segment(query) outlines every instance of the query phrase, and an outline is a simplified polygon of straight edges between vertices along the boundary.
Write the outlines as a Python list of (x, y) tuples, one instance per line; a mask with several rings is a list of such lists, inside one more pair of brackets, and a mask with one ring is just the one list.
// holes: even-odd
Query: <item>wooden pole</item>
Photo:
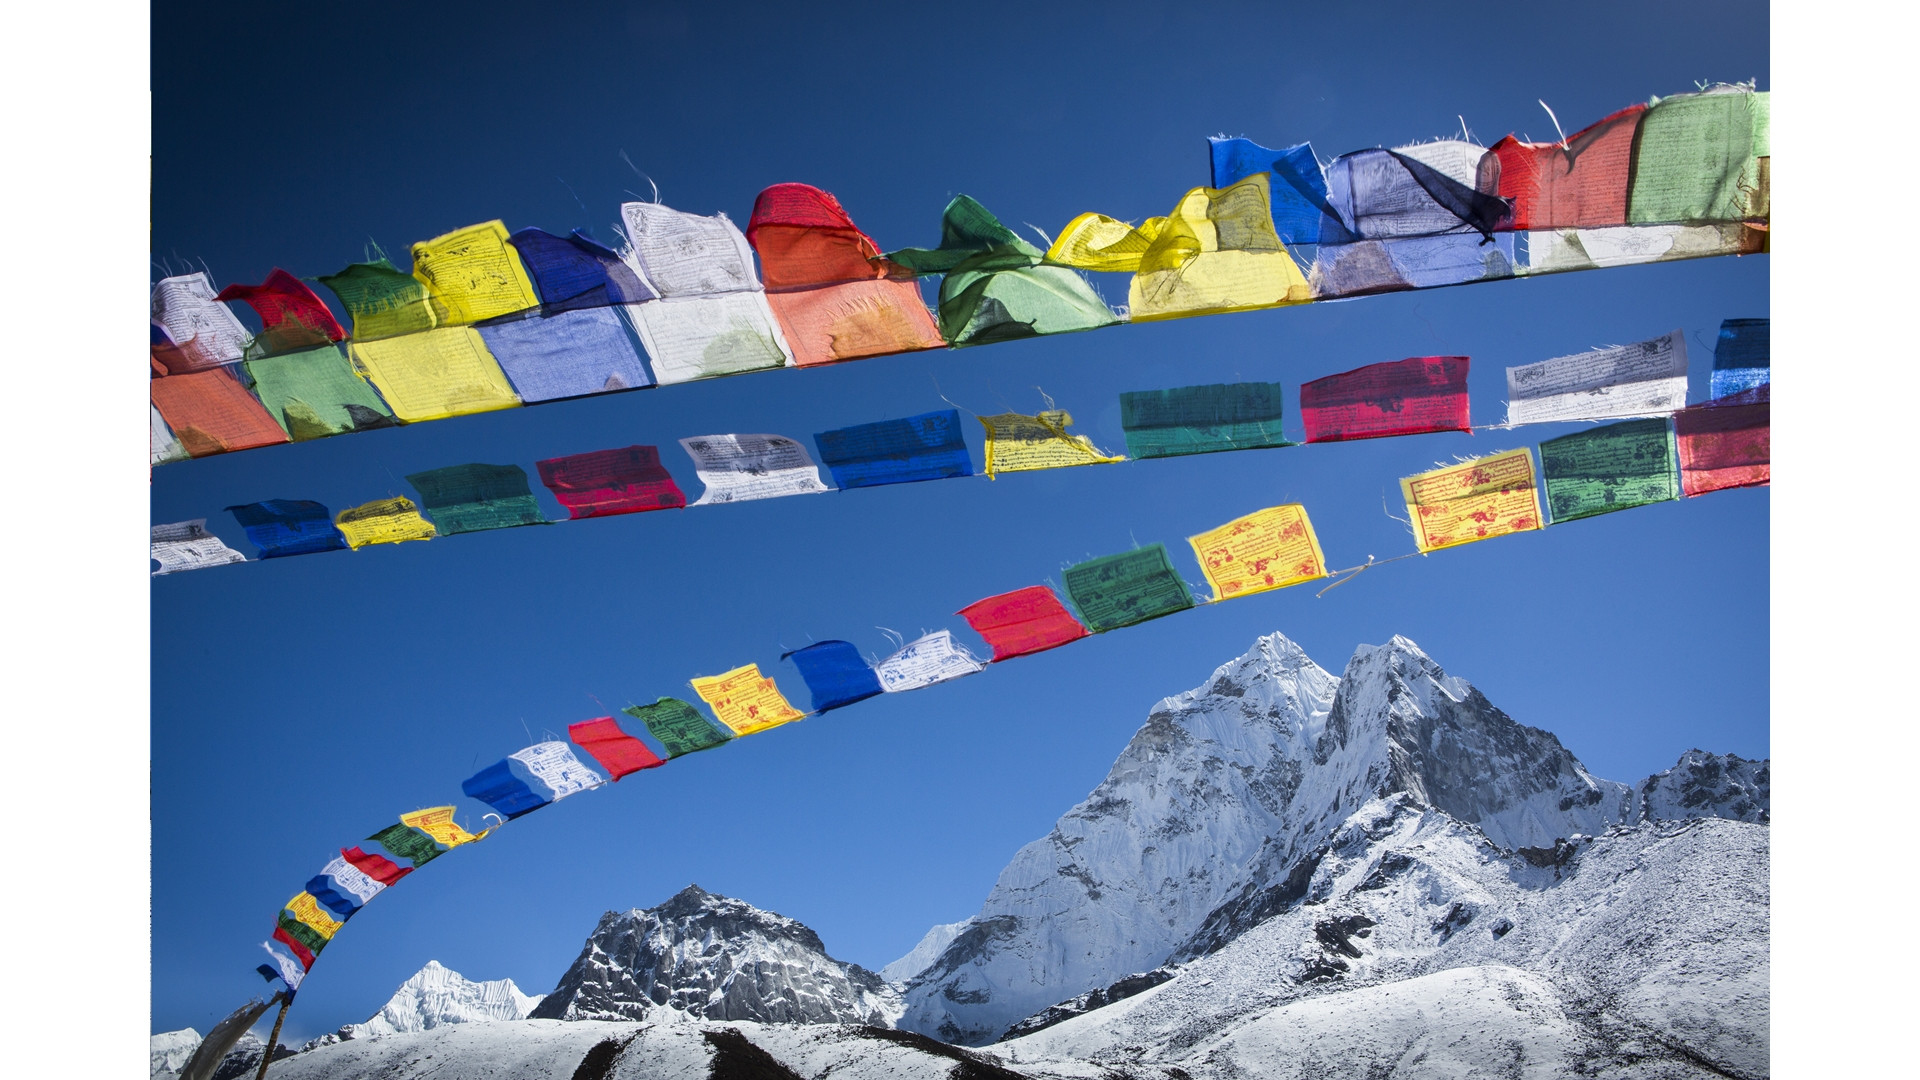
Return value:
[(294, 996), (290, 989), (284, 997), (269, 1039), (263, 1053), (259, 1068), (256, 1074), (256, 1080), (264, 1080), (269, 1065), (273, 1059), (274, 1053), (278, 1046), (281, 1028)]

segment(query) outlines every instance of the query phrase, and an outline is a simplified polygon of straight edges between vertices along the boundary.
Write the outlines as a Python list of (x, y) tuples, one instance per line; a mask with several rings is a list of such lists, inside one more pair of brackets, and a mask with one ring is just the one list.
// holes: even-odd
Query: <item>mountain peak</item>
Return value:
[(421, 1031), (448, 1024), (524, 1019), (542, 998), (522, 993), (511, 979), (476, 982), (431, 959), (421, 969), (402, 983), (381, 1010), (364, 1023), (348, 1025), (335, 1034), (350, 1039)]

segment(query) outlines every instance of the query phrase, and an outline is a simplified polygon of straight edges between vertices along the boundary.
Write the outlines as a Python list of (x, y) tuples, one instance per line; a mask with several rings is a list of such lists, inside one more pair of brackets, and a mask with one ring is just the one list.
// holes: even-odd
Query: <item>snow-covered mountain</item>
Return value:
[(710, 1020), (750, 1020), (768, 1023), (852, 1023), (891, 1027), (902, 1007), (897, 991), (873, 971), (829, 958), (818, 936), (802, 923), (690, 885), (658, 907), (606, 913), (556, 988), (530, 1014), (537, 1018), (573, 1020), (644, 1020), (662, 1006)]
[(202, 1040), (202, 1036), (193, 1027), (153, 1035), (150, 1040), (151, 1076), (156, 1080), (174, 1077), (186, 1063)]
[(1260, 639), (1246, 655), (1219, 668), (1202, 686), (1157, 704), (1102, 783), (1044, 837), (1019, 851), (969, 925), (907, 985), (902, 1027), (954, 1042), (990, 1043), (1015, 1023), (1064, 1000), (1217, 947), (1290, 903), (1299, 883), (1292, 875), (1359, 806), (1397, 791), (1480, 829), (1498, 847), (1552, 847), (1558, 838), (1601, 832), (1627, 814), (1627, 785), (1595, 779), (1550, 733), (1515, 723), (1464, 680), (1450, 676), (1406, 638), (1359, 650), (1337, 680), (1277, 632)]
[(971, 920), (962, 920), (952, 923), (934, 925), (908, 953), (879, 970), (882, 977), (892, 983), (902, 983), (918, 974), (931, 964), (953, 939), (969, 924)]
[(445, 1024), (525, 1019), (542, 998), (523, 994), (511, 979), (474, 982), (432, 960), (422, 969), (403, 983), (380, 1011), (364, 1023), (344, 1026), (338, 1034), (345, 1038), (361, 1038), (430, 1029)]
[(1695, 749), (1687, 751), (1673, 768), (1650, 776), (1635, 788), (1630, 807), (1630, 821), (1717, 817), (1768, 824), (1770, 817), (1770, 770), (1768, 761), (1750, 761), (1731, 754), (1718, 755)]

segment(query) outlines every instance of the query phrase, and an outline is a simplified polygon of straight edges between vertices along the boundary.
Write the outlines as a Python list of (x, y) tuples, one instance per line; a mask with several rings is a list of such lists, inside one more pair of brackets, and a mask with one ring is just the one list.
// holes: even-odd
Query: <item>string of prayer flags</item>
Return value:
[(841, 640), (827, 640), (785, 653), (782, 658), (791, 660), (799, 670), (812, 698), (813, 713), (821, 713), (883, 693), (879, 678), (852, 644)]
[(1283, 384), (1253, 382), (1197, 386), (1123, 393), (1119, 400), (1128, 456), (1139, 459), (1295, 445), (1284, 438), (1282, 431)]
[(159, 568), (151, 572), (153, 576), (247, 561), (243, 554), (230, 548), (205, 529), (205, 518), (151, 526), (150, 559), (159, 564)]
[(687, 499), (661, 463), (657, 446), (638, 445), (543, 460), (535, 463), (542, 482), (575, 519), (684, 507)]
[(1134, 272), (1129, 291), (1130, 319), (1139, 322), (1272, 307), (1311, 300), (1309, 285), (1272, 226), (1269, 175), (1260, 171), (1224, 188), (1193, 188), (1167, 217), (1150, 219), (1137, 228), (1100, 214), (1082, 214), (1069, 223), (1045, 255), (1049, 263), (1081, 269)]
[(518, 465), (494, 465), (477, 463), (440, 468), (407, 475), (406, 479), (421, 495), (420, 505), (440, 536), (547, 523), (530, 488), (525, 471)]
[(401, 823), (424, 834), (440, 845), (448, 849), (485, 838), (490, 830), (484, 830), (478, 834), (469, 833), (453, 820), (454, 806), (440, 806), (409, 812), (400, 816)]
[(1188, 539), (1213, 593), (1214, 602), (1282, 588), (1327, 576), (1326, 561), (1303, 505), (1287, 504), (1256, 511)]
[(186, 460), (188, 456), (185, 450), (166, 423), (156, 407), (150, 404), (151, 427), (151, 451), (150, 464), (155, 466), (181, 460)]
[(520, 400), (479, 333), (470, 327), (456, 326), (370, 341), (361, 341), (357, 334), (349, 349), (355, 371), (377, 387), (395, 416), (404, 422), (412, 423), (519, 406)]
[(690, 704), (675, 698), (663, 697), (650, 705), (624, 707), (622, 712), (642, 722), (652, 736), (667, 752), (668, 760), (721, 745), (734, 738), (732, 733), (715, 725)]
[(992, 649), (994, 662), (1051, 649), (1088, 636), (1089, 631), (1069, 613), (1052, 590), (1044, 586), (1032, 586), (977, 601), (958, 612)]
[(317, 347), (248, 360), (244, 365), (261, 404), (293, 441), (303, 441), (355, 431), (394, 426), (393, 414), (368, 383), (356, 375), (344, 351), (338, 345), (324, 343)]
[(944, 274), (939, 291), (939, 332), (953, 348), (1041, 335), (1095, 329), (1121, 321), (1078, 274), (1064, 267), (1042, 265), (1043, 253), (1008, 230), (976, 200), (960, 194), (943, 211), (941, 245), (936, 249), (901, 249), (885, 257), (917, 274)]
[(412, 245), (413, 275), (426, 286), (433, 297), (438, 325), (468, 324), (536, 307), (540, 301), (502, 222), (495, 219)]
[(625, 733), (613, 717), (601, 717), (569, 725), (568, 733), (573, 742), (582, 748), (607, 772), (609, 781), (616, 781), (634, 772), (664, 765), (665, 761), (650, 750), (644, 742)]
[(350, 548), (357, 549), (368, 545), (433, 539), (436, 534), (435, 526), (420, 515), (414, 503), (403, 496), (369, 502), (341, 511), (335, 518), (335, 525)]
[(497, 321), (476, 328), (520, 399), (527, 404), (654, 385), (620, 310), (609, 307), (589, 307), (550, 314), (534, 313), (519, 319)]
[(534, 227), (514, 233), (507, 239), (519, 253), (521, 261), (540, 294), (542, 312), (551, 315), (574, 310), (644, 302), (658, 297), (617, 254), (576, 230), (568, 237), (559, 237)]
[(1508, 392), (1507, 425), (1557, 421), (1605, 419), (1669, 414), (1685, 406), (1687, 390), (1687, 357), (1684, 331), (1676, 330), (1663, 337), (1631, 345), (1610, 347), (1506, 369)]
[(375, 339), (418, 333), (434, 329), (440, 323), (427, 286), (411, 275), (401, 272), (383, 256), (373, 261), (351, 264), (335, 274), (316, 279), (335, 293), (352, 321), (352, 338), (356, 345)]
[(1290, 244), (1318, 244), (1321, 218), (1331, 212), (1325, 178), (1309, 143), (1303, 143), (1275, 151), (1243, 138), (1209, 138), (1212, 188), (1226, 188), (1249, 176), (1264, 174), (1269, 177), (1270, 211), (1274, 230), (1283, 242)]
[(1770, 112), (1768, 95), (1742, 87), (1727, 86), (1655, 100), (1640, 118), (1633, 153), (1627, 224), (1687, 224), (1737, 222), (1765, 215)]
[(1618, 226), (1628, 223), (1627, 208), (1634, 146), (1646, 105), (1636, 104), (1612, 114), (1557, 143), (1527, 143), (1510, 134), (1492, 146), (1481, 164), (1481, 187), (1511, 201), (1510, 227), (1517, 230), (1560, 229)]
[(252, 337), (231, 310), (218, 301), (207, 273), (168, 276), (155, 285), (151, 298), (151, 321), (165, 330), (170, 345), (154, 349), (153, 356), (161, 360), (170, 374), (178, 375), (204, 370), (241, 360)]
[(1158, 543), (1136, 550), (1089, 560), (1067, 568), (1064, 573), (1065, 590), (1089, 629), (1099, 634), (1192, 608), (1194, 602), (1184, 582), (1174, 570), (1164, 545)]
[(247, 350), (249, 355), (262, 356), (310, 349), (342, 341), (347, 335), (328, 307), (309, 286), (287, 271), (275, 267), (260, 285), (228, 285), (215, 298), (223, 302), (241, 301), (250, 305), (261, 320), (263, 329)]
[(1072, 416), (1063, 410), (1051, 409), (1032, 416), (1012, 413), (978, 417), (986, 431), (985, 472), (991, 478), (1002, 472), (1027, 471), (1085, 465), (1116, 463), (1126, 459), (1122, 456), (1108, 456), (1093, 445), (1087, 436), (1066, 434), (1066, 428), (1073, 424)]
[(905, 418), (868, 423), (814, 434), (814, 441), (838, 488), (843, 489), (915, 482), (973, 475), (957, 409), (949, 409)]
[(1710, 398), (1718, 399), (1768, 384), (1770, 380), (1770, 320), (1766, 318), (1738, 318), (1723, 320), (1716, 343), (1713, 367), (1710, 378)]
[(230, 370), (222, 367), (193, 373), (170, 375), (150, 380), (151, 401), (188, 454), (195, 458), (287, 442), (288, 435)]
[(748, 664), (717, 676), (693, 678), (690, 682), (697, 694), (713, 709), (716, 716), (738, 737), (753, 734), (802, 718), (806, 715), (791, 706), (781, 694), (772, 678), (763, 677), (755, 664)]
[(322, 504), (308, 500), (271, 499), (255, 503), (226, 507), (245, 531), (249, 541), (259, 549), (261, 560), (344, 549), (348, 545), (333, 523), (329, 509)]
[(745, 236), (758, 253), (768, 302), (799, 367), (935, 348), (945, 345), (908, 270), (884, 260), (872, 239), (859, 229), (833, 195), (805, 184), (785, 183), (769, 187), (759, 194)]
[(1673, 434), (1666, 418), (1628, 421), (1547, 440), (1539, 444), (1540, 464), (1548, 508), (1554, 524), (1679, 498), (1679, 477)]
[(391, 885), (412, 872), (412, 867), (401, 867), (382, 856), (365, 852), (357, 845), (341, 849), (341, 857), (368, 877), (384, 885)]
[(620, 207), (631, 248), (631, 257), (645, 283), (663, 298), (702, 296), (762, 288), (753, 270), (753, 253), (744, 235), (723, 212), (708, 217), (676, 210), (657, 203), (627, 202)]
[(1400, 482), (1419, 550), (1424, 553), (1448, 547), (1542, 527), (1542, 517), (1537, 497), (1531, 452), (1525, 447), (1403, 478)]
[(1471, 431), (1467, 385), (1469, 357), (1421, 357), (1371, 365), (1307, 382), (1300, 389), (1300, 407), (1306, 443), (1339, 441), (1446, 431)]
[(874, 669), (883, 692), (893, 693), (914, 690), (982, 671), (985, 665), (967, 651), (953, 643), (950, 631), (944, 629), (923, 636), (909, 643), (886, 658)]
[(801, 444), (784, 436), (765, 434), (720, 434), (679, 439), (680, 445), (694, 461), (698, 477), (706, 488), (694, 505), (708, 505), (831, 491), (819, 480), (818, 469)]
[(1674, 415), (1682, 488), (1687, 498), (1725, 489), (1770, 484), (1770, 407), (1768, 386), (1764, 385), (1749, 391), (1688, 408)]
[(752, 252), (745, 238), (724, 214), (707, 217), (681, 212), (653, 203), (624, 203), (621, 210), (631, 244), (630, 260), (642, 279), (661, 299), (626, 308), (652, 362), (655, 377), (662, 385), (789, 365), (793, 358), (753, 271)]
[(349, 917), (387, 887), (386, 883), (371, 877), (341, 855), (330, 860), (315, 877), (308, 882), (307, 891), (329, 909), (343, 917)]

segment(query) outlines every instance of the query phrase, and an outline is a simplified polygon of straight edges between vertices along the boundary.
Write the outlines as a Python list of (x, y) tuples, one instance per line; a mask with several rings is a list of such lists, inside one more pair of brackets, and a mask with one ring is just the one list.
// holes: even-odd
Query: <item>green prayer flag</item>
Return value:
[(1164, 457), (1224, 451), (1292, 446), (1282, 435), (1282, 405), (1285, 387), (1280, 383), (1234, 383), (1123, 393), (1120, 398), (1122, 421), (1129, 456), (1136, 458)]
[(1145, 548), (1091, 560), (1070, 567), (1064, 572), (1065, 589), (1086, 625), (1094, 632), (1106, 632), (1190, 608), (1194, 604), (1184, 581), (1174, 571), (1164, 545), (1157, 543)]
[(1629, 224), (1737, 222), (1755, 215), (1761, 192), (1759, 159), (1769, 146), (1767, 96), (1742, 89), (1717, 89), (1703, 93), (1679, 95), (1658, 101), (1643, 116), (1635, 139), (1627, 218)]
[(316, 931), (294, 917), (283, 909), (277, 919), (277, 925), (291, 937), (317, 956), (328, 945), (328, 939), (323, 937)]
[(1658, 418), (1618, 423), (1545, 441), (1538, 447), (1548, 503), (1554, 524), (1590, 516), (1680, 498), (1676, 451), (1668, 419)]
[(661, 743), (669, 759), (711, 748), (729, 741), (734, 736), (720, 730), (689, 703), (670, 697), (662, 697), (653, 705), (624, 707), (623, 712), (643, 722), (652, 736)]
[(359, 341), (433, 329), (438, 323), (435, 306), (425, 285), (413, 276), (402, 273), (383, 257), (372, 262), (351, 264), (336, 274), (317, 278), (337, 295), (352, 319), (352, 337)]
[(521, 466), (514, 465), (466, 464), (406, 475), (406, 479), (421, 493), (420, 508), (442, 535), (547, 523)]
[(254, 384), (254, 390), (263, 405), (295, 442), (394, 424), (392, 413), (369, 384), (357, 376), (340, 346), (330, 345), (276, 356), (246, 361), (244, 365)]
[(403, 824), (396, 823), (367, 838), (379, 844), (392, 855), (409, 860), (415, 869), (444, 853), (436, 842), (422, 833)]

